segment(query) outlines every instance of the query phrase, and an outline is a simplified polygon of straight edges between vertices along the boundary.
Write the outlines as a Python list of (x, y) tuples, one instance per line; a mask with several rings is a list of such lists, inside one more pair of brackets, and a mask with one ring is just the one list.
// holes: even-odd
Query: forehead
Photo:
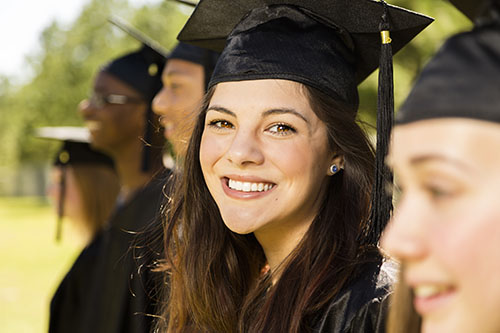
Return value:
[(312, 112), (309, 101), (304, 92), (303, 86), (296, 82), (287, 80), (267, 79), (262, 80), (252, 80), (244, 81), (224, 82), (217, 84), (213, 95), (210, 102), (210, 106), (214, 105), (223, 106), (230, 109), (243, 109), (248, 110), (252, 109), (261, 110), (265, 109), (292, 108), (301, 112)]
[(97, 76), (94, 83), (94, 90), (98, 92), (109, 93), (117, 93), (124, 94), (130, 96), (138, 96), (142, 95), (135, 89), (126, 83), (122, 81), (113, 75), (109, 73), (104, 71), (100, 71)]
[(180, 59), (174, 59), (176, 58), (168, 60), (163, 73), (163, 76), (181, 76), (198, 77), (204, 75), (204, 69), (202, 65), (188, 61)]
[(423, 156), (439, 156), (465, 162), (476, 166), (498, 168), (497, 172), (500, 176), (500, 154), (496, 153), (500, 150), (500, 124), (491, 122), (462, 118), (443, 118), (413, 122), (409, 124), (395, 126), (393, 133), (389, 158), (389, 163), (397, 167)]

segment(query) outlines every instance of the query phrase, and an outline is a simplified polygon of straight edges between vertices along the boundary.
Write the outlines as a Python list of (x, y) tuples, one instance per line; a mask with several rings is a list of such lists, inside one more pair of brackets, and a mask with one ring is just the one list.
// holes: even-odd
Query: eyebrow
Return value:
[(214, 105), (215, 106), (211, 106), (207, 109), (207, 113), (209, 111), (215, 111), (223, 113), (230, 115), (234, 117), (236, 117), (236, 114), (233, 112), (225, 108), (220, 106)]
[(419, 165), (427, 162), (436, 161), (444, 162), (450, 164), (452, 164), (465, 171), (471, 171), (469, 166), (468, 166), (464, 163), (452, 157), (444, 155), (436, 154), (427, 154), (423, 155), (419, 155), (411, 158), (410, 160), (410, 164), (413, 165)]
[(280, 108), (278, 109), (273, 109), (265, 111), (263, 114), (266, 117), (271, 115), (280, 114), (291, 114), (296, 116), (300, 118), (306, 122), (308, 125), (309, 123), (309, 121), (300, 113), (293, 109), (289, 108)]
[(178, 70), (174, 70), (169, 72), (164, 75), (165, 77), (178, 76), (189, 76), (192, 74), (185, 72), (187, 71)]
[[(279, 108), (277, 109), (271, 109), (264, 112), (263, 111), (263, 116), (265, 117), (277, 114), (292, 114), (300, 118), (306, 122), (309, 125), (309, 121), (300, 113), (293, 109), (289, 108)], [(212, 110), (227, 114), (236, 117), (236, 114), (226, 108), (220, 106), (214, 105), (215, 106), (210, 106), (207, 110), (207, 112)]]

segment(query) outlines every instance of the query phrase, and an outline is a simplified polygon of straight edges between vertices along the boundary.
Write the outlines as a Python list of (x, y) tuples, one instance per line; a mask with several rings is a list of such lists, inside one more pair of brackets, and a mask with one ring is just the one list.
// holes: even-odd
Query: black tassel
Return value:
[(376, 149), (375, 182), (372, 194), (372, 198), (371, 225), (366, 236), (368, 244), (377, 244), (382, 232), (390, 218), (393, 209), (392, 202), (392, 191), (393, 175), (390, 169), (386, 166), (385, 161), (388, 151), (390, 138), (394, 115), (394, 99), (392, 49), (390, 34), (390, 25), (387, 4), (382, 0), (384, 11), (379, 28), (382, 42), (381, 48), (379, 72), (378, 93), (377, 124), (377, 142)]
[[(56, 233), (55, 238), (56, 242), (60, 242), (62, 234), (62, 222), (64, 215), (64, 205), (66, 193), (66, 186), (67, 168), (64, 164), (60, 166), (61, 170), (61, 177), (59, 183), (59, 195), (58, 206), (56, 226)], [(65, 163), (67, 162), (62, 162)]]

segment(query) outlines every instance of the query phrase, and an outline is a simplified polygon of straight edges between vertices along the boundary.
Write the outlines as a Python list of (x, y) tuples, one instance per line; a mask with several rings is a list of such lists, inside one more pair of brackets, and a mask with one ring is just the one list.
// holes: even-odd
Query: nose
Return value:
[(166, 87), (163, 87), (157, 94), (153, 100), (152, 104), (152, 108), (153, 112), (161, 116), (166, 114), (168, 110), (169, 106), (169, 101), (167, 89)]
[(226, 154), (227, 158), (231, 163), (241, 167), (249, 165), (261, 165), (264, 161), (264, 156), (262, 148), (262, 143), (254, 133), (250, 130), (238, 129), (235, 134), (232, 141), (230, 146)]
[(93, 105), (88, 99), (85, 99), (81, 101), (78, 106), (78, 111), (80, 115), (81, 115), (83, 119), (90, 119), (96, 110), (96, 109)]
[(396, 259), (403, 261), (418, 260), (425, 256), (427, 251), (426, 246), (426, 239), (425, 234), (426, 224), (425, 209), (419, 205), (418, 201), (412, 200), (409, 198), (402, 198), (400, 203), (387, 227), (384, 231), (381, 241), (381, 246), (383, 250)]

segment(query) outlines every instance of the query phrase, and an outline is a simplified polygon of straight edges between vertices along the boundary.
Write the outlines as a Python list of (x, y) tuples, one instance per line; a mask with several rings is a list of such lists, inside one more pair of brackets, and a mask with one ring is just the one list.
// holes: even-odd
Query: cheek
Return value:
[(323, 179), (326, 175), (326, 163), (327, 153), (321, 149), (312, 151), (310, 143), (301, 142), (279, 142), (276, 144), (270, 144), (266, 145), (266, 155), (272, 160), (273, 164), (279, 168), (285, 177), (301, 179), (301, 182), (308, 182), (317, 183), (319, 179)]
[(228, 140), (220, 136), (215, 136), (208, 132), (204, 132), (201, 139), (199, 156), (200, 160), (201, 167), (205, 178), (207, 181), (207, 176), (214, 172), (214, 167), (217, 162), (223, 157), (225, 151), (227, 150), (226, 147), (228, 143)]
[(467, 306), (474, 308), (482, 303), (500, 306), (500, 285), (495, 277), (500, 276), (500, 206), (489, 199), (482, 199), (477, 206), (470, 202), (464, 209), (463, 214), (457, 214), (457, 219), (441, 230), (434, 236), (436, 251), (440, 251), (440, 259), (452, 273), (463, 291)]

